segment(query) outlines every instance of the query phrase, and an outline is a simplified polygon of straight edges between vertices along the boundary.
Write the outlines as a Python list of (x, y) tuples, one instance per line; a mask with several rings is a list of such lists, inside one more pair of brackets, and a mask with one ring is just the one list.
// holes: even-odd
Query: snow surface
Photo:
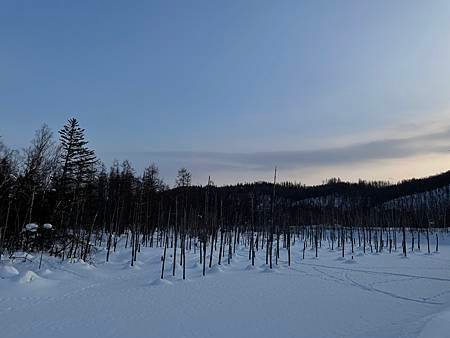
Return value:
[(19, 272), (14, 266), (6, 265), (0, 265), (0, 278), (5, 278), (17, 275), (19, 274)]
[(426, 324), (421, 333), (419, 337), (422, 338), (433, 338), (450, 337), (450, 310), (447, 310), (432, 316), (430, 321)]
[(403, 258), (399, 252), (373, 254), (356, 251), (352, 260), (349, 252), (343, 260), (338, 250), (332, 251), (324, 243), (316, 260), (313, 250), (307, 249), (305, 259), (301, 259), (302, 241), (292, 247), (292, 266), (287, 266), (286, 252), (282, 249), (280, 263), (271, 270), (265, 264), (264, 250), (258, 252), (254, 267), (248, 259), (248, 250), (242, 246), (238, 248), (231, 263), (218, 266), (216, 253), (213, 266), (203, 278), (197, 254), (187, 253), (186, 273), (188, 280), (182, 281), (182, 269), (177, 265), (177, 277), (171, 276), (172, 260), (169, 249), (164, 281), (160, 279), (161, 248), (142, 248), (134, 267), (130, 267), (130, 250), (122, 247), (123, 239), (119, 242), (118, 250), (110, 255), (110, 263), (105, 263), (106, 250), (102, 249), (95, 255), (95, 266), (81, 261), (60, 263), (59, 259), (44, 256), (41, 269), (38, 271), (39, 259), (9, 261), (4, 258), (0, 266), (0, 333), (2, 338), (21, 337), (261, 337), (450, 337), (450, 247), (448, 239), (440, 238), (440, 252), (430, 254), (416, 251)]

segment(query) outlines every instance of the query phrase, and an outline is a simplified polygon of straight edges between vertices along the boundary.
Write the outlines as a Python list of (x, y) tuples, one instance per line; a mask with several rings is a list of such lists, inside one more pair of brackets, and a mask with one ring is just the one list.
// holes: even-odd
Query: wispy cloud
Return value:
[(240, 153), (181, 151), (133, 152), (110, 154), (106, 157), (129, 158), (138, 170), (151, 162), (156, 162), (161, 168), (163, 173), (173, 175), (179, 167), (186, 166), (199, 177), (209, 174), (213, 175), (217, 172), (229, 172), (230, 176), (240, 172), (254, 172), (256, 176), (262, 172), (271, 171), (275, 165), (286, 172), (304, 168), (310, 169), (348, 165), (349, 169), (353, 166), (379, 160), (395, 160), (422, 155), (437, 154), (449, 154), (450, 146), (450, 126), (439, 130), (429, 131), (418, 135), (403, 137), (394, 137), (312, 150), (276, 151)]

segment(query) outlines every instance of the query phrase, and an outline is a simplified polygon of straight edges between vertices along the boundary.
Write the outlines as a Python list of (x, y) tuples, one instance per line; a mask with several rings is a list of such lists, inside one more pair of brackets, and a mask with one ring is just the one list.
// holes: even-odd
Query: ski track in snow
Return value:
[[(161, 248), (142, 248), (134, 267), (130, 267), (130, 250), (119, 246), (117, 252), (111, 253), (110, 262), (104, 263), (106, 250), (102, 249), (96, 254), (94, 267), (84, 263), (62, 263), (53, 257), (44, 257), (42, 270), (37, 270), (37, 262), (2, 261), (3, 265), (13, 265), (20, 273), (16, 276), (4, 276), (0, 281), (0, 322), (2, 338), (32, 337), (229, 337), (317, 337), (418, 337), (433, 328), (434, 337), (439, 337), (439, 332), (430, 323), (442, 323), (446, 309), (450, 309), (450, 245), (442, 238), (440, 254), (408, 253), (408, 259), (401, 258), (399, 252), (359, 255), (360, 251), (355, 252), (354, 259), (342, 258), (339, 250), (320, 249), (318, 259), (310, 249), (302, 260), (303, 241), (292, 247), (292, 264), (288, 267), (285, 249), (281, 250), (279, 262), (270, 269), (265, 264), (265, 250), (258, 250), (254, 267), (248, 259), (248, 248), (239, 245), (229, 266), (224, 256), (219, 267), (217, 253), (213, 256), (213, 268), (208, 268), (209, 256), (206, 261), (206, 276), (202, 278), (202, 266), (192, 251), (186, 254), (186, 280), (181, 280), (182, 270), (179, 264), (179, 249), (177, 258), (176, 277), (172, 276), (172, 250), (168, 250), (164, 281), (160, 279), (160, 264)], [(26, 282), (19, 282), (28, 271), (34, 271), (39, 278)]]

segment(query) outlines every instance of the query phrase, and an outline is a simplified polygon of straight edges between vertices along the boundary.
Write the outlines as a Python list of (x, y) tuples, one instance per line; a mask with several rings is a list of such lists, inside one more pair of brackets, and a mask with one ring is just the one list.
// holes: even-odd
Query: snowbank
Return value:
[(15, 267), (8, 265), (0, 265), (0, 277), (3, 278), (7, 278), (18, 275), (19, 273), (19, 272)]

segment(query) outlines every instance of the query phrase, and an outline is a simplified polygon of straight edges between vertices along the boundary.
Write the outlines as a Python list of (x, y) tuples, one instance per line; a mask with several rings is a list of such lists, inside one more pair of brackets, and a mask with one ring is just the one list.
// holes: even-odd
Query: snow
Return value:
[(292, 248), (292, 265), (288, 267), (285, 249), (281, 250), (280, 261), (271, 270), (265, 263), (265, 250), (258, 250), (254, 267), (248, 259), (248, 249), (238, 246), (229, 266), (225, 258), (219, 267), (215, 252), (212, 269), (206, 267), (206, 276), (202, 277), (202, 267), (193, 251), (186, 253), (186, 280), (182, 280), (182, 272), (177, 255), (176, 277), (172, 276), (172, 250), (168, 249), (164, 281), (160, 279), (161, 248), (142, 248), (134, 267), (130, 267), (131, 250), (123, 247), (125, 240), (121, 238), (115, 253), (111, 253), (110, 262), (105, 263), (106, 250), (100, 247), (92, 265), (79, 261), (72, 263), (44, 255), (41, 270), (38, 269), (39, 259), (10, 261), (5, 258), (0, 264), (0, 317), (2, 338), (31, 337), (230, 337), (448, 337), (450, 318), (450, 238), (440, 238), (440, 252), (427, 254), (426, 250), (409, 252), (407, 259), (403, 258), (399, 250), (390, 254), (386, 251), (378, 254), (355, 252), (352, 260), (349, 251), (344, 259), (340, 258), (340, 250), (331, 251), (324, 242), (317, 259), (314, 251), (308, 248), (302, 261), (303, 242), (297, 241)]
[(34, 281), (39, 280), (42, 278), (32, 271), (27, 271), (19, 280), (20, 283), (30, 283)]
[(0, 265), (0, 278), (6, 278), (14, 276), (19, 274), (19, 272), (14, 266), (8, 265)]
[(431, 317), (430, 321), (426, 324), (421, 333), (419, 337), (422, 338), (435, 338), (448, 337), (450, 334), (450, 308), (449, 310), (443, 311)]
[(28, 231), (32, 232), (36, 232), (38, 228), (38, 225), (35, 223), (30, 223), (25, 225), (25, 230)]

